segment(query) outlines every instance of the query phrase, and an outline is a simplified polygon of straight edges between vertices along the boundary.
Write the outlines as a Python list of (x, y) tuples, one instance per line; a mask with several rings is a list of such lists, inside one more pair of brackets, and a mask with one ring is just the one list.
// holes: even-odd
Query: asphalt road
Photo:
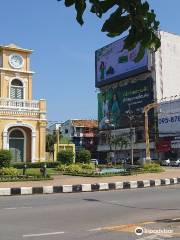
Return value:
[[(81, 240), (132, 240), (137, 239), (141, 240), (150, 239), (180, 239), (180, 225), (179, 227), (180, 217), (180, 185), (173, 186), (154, 188), (100, 192), (65, 194), (43, 195), (26, 196), (0, 197), (0, 240)], [(144, 229), (163, 229), (172, 231), (166, 234), (154, 232), (138, 236), (133, 232), (138, 225)]]

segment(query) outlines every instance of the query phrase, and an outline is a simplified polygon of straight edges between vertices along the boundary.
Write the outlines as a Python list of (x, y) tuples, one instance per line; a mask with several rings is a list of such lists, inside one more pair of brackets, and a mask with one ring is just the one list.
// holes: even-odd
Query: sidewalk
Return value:
[(53, 186), (72, 185), (85, 184), (106, 183), (125, 182), (132, 181), (153, 180), (158, 179), (175, 178), (180, 177), (180, 168), (173, 168), (167, 167), (169, 168), (165, 168), (165, 172), (159, 173), (153, 173), (141, 174), (130, 176), (124, 176), (104, 177), (86, 177), (68, 176), (62, 175), (52, 176), (55, 178), (52, 180), (39, 181), (17, 182), (0, 182), (0, 188), (11, 188), (30, 187), (34, 187)]

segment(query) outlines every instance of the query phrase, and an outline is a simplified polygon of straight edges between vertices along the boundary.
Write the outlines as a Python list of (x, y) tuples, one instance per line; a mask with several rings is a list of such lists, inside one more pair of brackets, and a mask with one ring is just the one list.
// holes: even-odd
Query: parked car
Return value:
[(162, 166), (170, 166), (171, 164), (171, 163), (170, 159), (165, 159), (167, 160), (162, 160), (161, 163)]
[(95, 163), (93, 164), (98, 165), (98, 159), (91, 159), (91, 163)]
[(176, 160), (170, 162), (170, 165), (173, 166), (180, 166), (180, 159), (176, 159)]

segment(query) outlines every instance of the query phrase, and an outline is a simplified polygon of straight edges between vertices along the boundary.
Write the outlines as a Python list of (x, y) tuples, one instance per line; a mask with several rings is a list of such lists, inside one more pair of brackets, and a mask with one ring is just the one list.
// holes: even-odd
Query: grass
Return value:
[(9, 176), (2, 176), (4, 177), (0, 177), (0, 182), (16, 182), (31, 181), (40, 181), (49, 180), (53, 180), (53, 178), (49, 176), (45, 177), (46, 178), (39, 176), (40, 177), (36, 176), (31, 176), (27, 177), (23, 176), (15, 176), (17, 177)]
[[(29, 168), (27, 169), (26, 170), (26, 175), (34, 176), (41, 175), (40, 170), (39, 168)], [(47, 174), (50, 175), (57, 174), (60, 172), (55, 169), (57, 168), (47, 168)], [(18, 169), (19, 174), (22, 175), (23, 173), (23, 169)]]

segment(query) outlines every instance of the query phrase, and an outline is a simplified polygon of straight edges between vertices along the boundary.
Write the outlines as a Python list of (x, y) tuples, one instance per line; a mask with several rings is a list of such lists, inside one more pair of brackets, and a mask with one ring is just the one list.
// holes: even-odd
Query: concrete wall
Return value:
[(175, 96), (180, 94), (180, 36), (171, 33), (160, 31), (161, 43), (161, 47), (155, 54), (155, 62), (156, 80), (157, 98), (159, 99), (167, 97)]

